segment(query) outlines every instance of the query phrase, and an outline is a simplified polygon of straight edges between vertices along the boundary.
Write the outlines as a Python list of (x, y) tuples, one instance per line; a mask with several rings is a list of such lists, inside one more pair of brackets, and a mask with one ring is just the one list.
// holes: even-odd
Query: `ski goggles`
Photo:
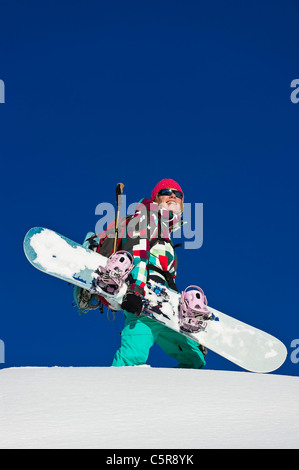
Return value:
[(169, 188), (163, 188), (158, 192), (158, 196), (170, 196), (172, 193), (177, 197), (181, 199), (183, 199), (183, 193), (179, 190), (177, 190)]

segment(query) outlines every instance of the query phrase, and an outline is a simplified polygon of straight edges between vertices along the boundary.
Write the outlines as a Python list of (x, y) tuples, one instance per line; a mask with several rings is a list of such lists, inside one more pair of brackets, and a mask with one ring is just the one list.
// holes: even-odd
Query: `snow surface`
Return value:
[(169, 369), (142, 367), (105, 368), (97, 367), (46, 367), (38, 368), (25, 367), (0, 370), (0, 448), (88, 448), (111, 449), (190, 449), (213, 448), (299, 448), (299, 378), (279, 375), (268, 375), (225, 371)]

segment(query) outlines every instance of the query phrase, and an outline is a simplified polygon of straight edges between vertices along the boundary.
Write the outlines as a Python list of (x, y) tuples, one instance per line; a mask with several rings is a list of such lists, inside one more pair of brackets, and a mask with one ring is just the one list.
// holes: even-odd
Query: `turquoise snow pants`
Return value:
[(144, 316), (138, 318), (133, 314), (125, 311), (124, 313), (126, 318), (125, 325), (121, 335), (121, 344), (120, 348), (116, 353), (112, 365), (117, 367), (124, 366), (133, 366), (146, 364), (150, 349), (155, 342), (158, 345), (171, 357), (175, 358), (178, 362), (178, 367), (200, 369), (204, 367), (205, 363), (204, 355), (196, 342), (168, 328), (162, 324), (156, 321)]

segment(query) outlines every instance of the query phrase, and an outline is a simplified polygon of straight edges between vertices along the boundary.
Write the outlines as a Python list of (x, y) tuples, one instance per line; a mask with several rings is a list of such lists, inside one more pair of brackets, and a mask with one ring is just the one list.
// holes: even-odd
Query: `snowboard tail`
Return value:
[[(265, 373), (278, 369), (283, 363), (287, 356), (287, 350), (283, 343), (272, 335), (238, 320), (211, 307), (208, 308), (212, 313), (211, 318), (207, 320), (204, 328), (194, 333), (182, 330), (179, 315), (181, 294), (150, 280), (145, 289), (143, 314), (188, 337), (246, 370), (254, 372)], [(112, 310), (120, 310), (122, 301), (128, 287), (126, 283), (121, 287), (116, 296), (103, 291), (96, 283), (97, 275), (96, 271), (100, 267), (105, 268), (108, 258), (81, 245), (51, 230), (40, 227), (36, 227), (29, 230), (24, 239), (24, 251), (30, 263), (36, 268), (41, 271), (87, 290), (104, 298), (109, 302)]]

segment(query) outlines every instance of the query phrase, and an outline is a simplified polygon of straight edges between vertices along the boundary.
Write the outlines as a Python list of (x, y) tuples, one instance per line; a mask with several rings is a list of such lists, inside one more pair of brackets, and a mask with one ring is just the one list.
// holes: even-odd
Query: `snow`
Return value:
[(40, 265), (46, 272), (51, 273), (68, 278), (72, 278), (73, 274), (88, 269), (93, 271), (99, 266), (100, 260), (99, 256), (92, 251), (88, 251), (79, 245), (75, 246), (71, 246), (66, 240), (56, 233), (48, 229), (43, 229), (42, 231), (34, 234), (29, 243), (37, 255), (33, 262)]
[(105, 368), (97, 367), (41, 367), (33, 368), (6, 368), (0, 371), (0, 448), (71, 448), (126, 449), (190, 449), (213, 448), (299, 448), (299, 378), (272, 374), (267, 375), (238, 372), (204, 370), (168, 369), (144, 367)]

